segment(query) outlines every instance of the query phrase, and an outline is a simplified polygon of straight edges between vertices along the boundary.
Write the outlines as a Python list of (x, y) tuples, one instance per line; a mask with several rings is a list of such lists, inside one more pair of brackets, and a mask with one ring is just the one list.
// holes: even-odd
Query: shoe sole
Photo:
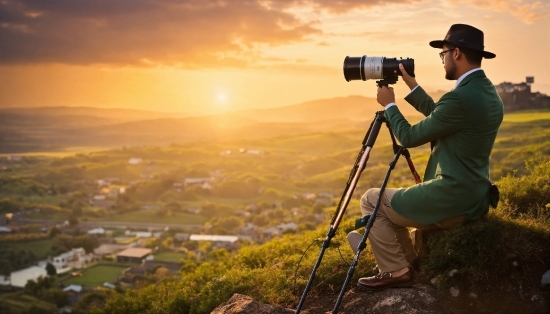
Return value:
[(389, 288), (409, 288), (413, 286), (414, 282), (412, 281), (405, 283), (400, 283), (386, 286), (379, 288), (374, 288), (368, 287), (358, 284), (357, 283), (357, 288), (361, 289), (359, 290), (376, 291), (382, 291)]

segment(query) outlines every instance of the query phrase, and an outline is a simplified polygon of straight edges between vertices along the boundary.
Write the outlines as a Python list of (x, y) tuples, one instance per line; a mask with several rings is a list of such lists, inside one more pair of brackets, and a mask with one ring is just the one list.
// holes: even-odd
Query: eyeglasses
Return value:
[(446, 53), (455, 49), (457, 48), (453, 48), (451, 49), (450, 49), (440, 52), (439, 55), (443, 63), (444, 60), (444, 57)]

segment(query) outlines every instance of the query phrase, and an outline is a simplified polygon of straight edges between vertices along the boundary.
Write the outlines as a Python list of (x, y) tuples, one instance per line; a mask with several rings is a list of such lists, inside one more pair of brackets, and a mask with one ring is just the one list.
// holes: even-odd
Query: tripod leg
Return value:
[(332, 313), (337, 313), (340, 304), (343, 298), (346, 289), (355, 271), (358, 261), (359, 257), (361, 253), (366, 247), (366, 243), (370, 230), (371, 229), (377, 214), (382, 198), (385, 189), (391, 172), (394, 168), (396, 163), (404, 148), (401, 147), (390, 164), (382, 185), (380, 190), (380, 194), (373, 212), (370, 216), (362, 238), (357, 250), (356, 254), (348, 271), (347, 276), (344, 283), (339, 295)]
[(332, 220), (326, 239), (324, 240), (322, 248), (315, 265), (310, 276), (298, 305), (295, 313), (299, 314), (304, 303), (315, 276), (317, 270), (324, 255), (325, 250), (329, 247), (331, 240), (334, 236), (347, 208), (360, 177), (366, 165), (372, 148), (379, 133), (382, 123), (386, 121), (382, 110), (376, 113), (375, 118), (364, 139), (362, 147), (355, 164), (351, 172), (348, 182)]

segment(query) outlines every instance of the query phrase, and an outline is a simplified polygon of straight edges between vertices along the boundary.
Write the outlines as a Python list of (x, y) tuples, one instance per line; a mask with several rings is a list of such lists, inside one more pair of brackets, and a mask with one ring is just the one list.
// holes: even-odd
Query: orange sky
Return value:
[[(508, 82), (523, 82), (526, 76), (535, 76), (532, 90), (550, 94), (550, 2), (526, 0), (466, 0), (462, 1), (440, 0), (383, 0), (362, 1), (340, 0), (229, 1), (203, 0), (51, 0), (0, 0), (0, 107), (52, 106), (81, 106), (130, 108), (170, 112), (209, 113), (255, 107), (283, 106), (316, 99), (351, 95), (376, 96), (375, 82), (346, 82), (341, 71), (344, 57), (361, 55), (414, 58), (418, 82), (428, 90), (449, 90), (455, 82), (446, 81), (438, 50), (428, 46), (429, 41), (443, 38), (452, 23), (467, 23), (485, 31), (485, 49), (496, 54), (496, 59), (484, 60), (482, 66), (493, 83)], [(402, 81), (395, 86), (399, 105), (407, 92)]]

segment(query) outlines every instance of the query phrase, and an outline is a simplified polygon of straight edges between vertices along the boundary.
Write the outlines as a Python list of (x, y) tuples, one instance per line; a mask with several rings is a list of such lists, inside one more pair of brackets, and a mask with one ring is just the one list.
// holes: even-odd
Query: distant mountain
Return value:
[[(264, 109), (250, 109), (214, 115), (181, 117), (173, 114), (148, 111), (124, 109), (110, 109), (79, 107), (55, 107), (8, 109), (0, 109), (0, 153), (47, 151), (65, 150), (70, 147), (112, 147), (146, 145), (164, 145), (174, 143), (186, 143), (198, 141), (242, 139), (291, 135), (340, 129), (352, 129), (363, 128), (367, 130), (376, 112), (383, 109), (374, 99), (358, 96), (351, 96), (311, 101), (289, 106)], [(405, 115), (414, 116), (420, 115), (408, 106), (401, 106)]]
[(82, 107), (35, 107), (31, 108), (4, 108), (0, 109), (0, 123), (13, 123), (18, 122), (22, 125), (42, 125), (40, 126), (53, 125), (63, 127), (69, 127), (73, 125), (79, 126), (86, 125), (111, 124), (133, 121), (174, 117), (180, 118), (186, 116), (182, 114), (166, 113), (151, 111), (130, 109)]
[[(251, 109), (233, 113), (233, 114), (252, 117), (258, 121), (265, 122), (310, 122), (337, 119), (345, 119), (362, 121), (372, 119), (376, 111), (384, 109), (377, 103), (376, 99), (360, 96), (349, 96), (347, 97), (339, 97), (327, 99), (314, 100), (289, 106), (265, 109)], [(399, 107), (405, 115), (420, 115), (415, 109), (408, 105), (404, 105)]]

